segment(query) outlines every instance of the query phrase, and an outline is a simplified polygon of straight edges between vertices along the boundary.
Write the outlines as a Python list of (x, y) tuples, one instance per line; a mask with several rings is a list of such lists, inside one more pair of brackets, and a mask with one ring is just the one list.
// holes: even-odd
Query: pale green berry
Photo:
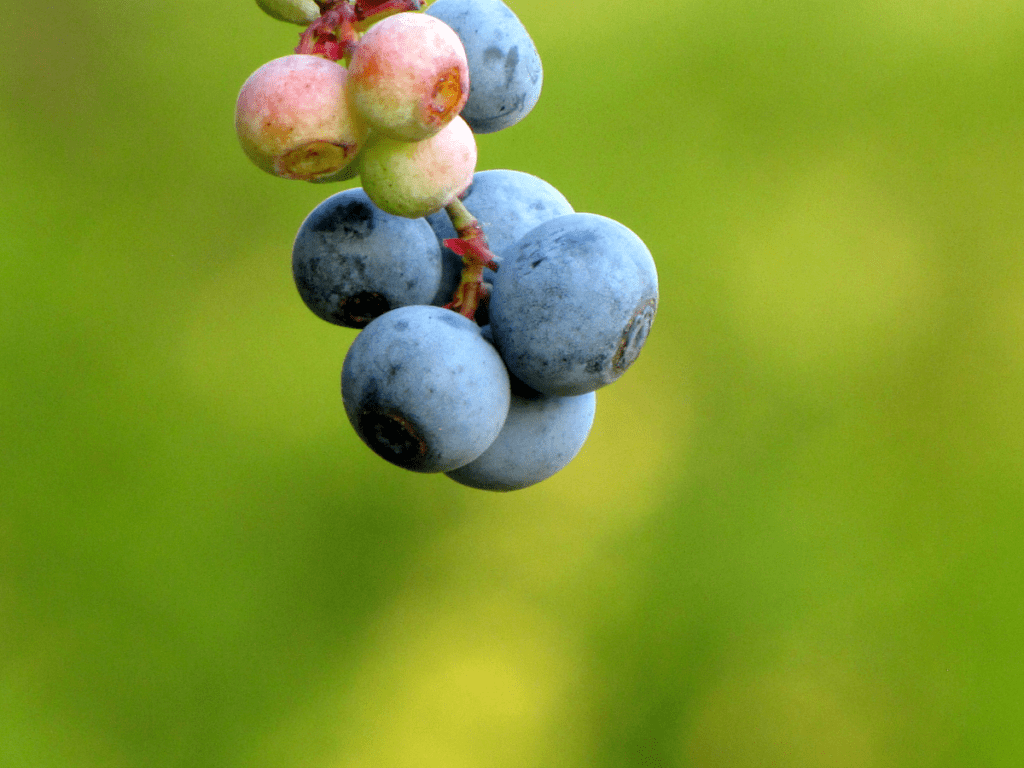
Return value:
[(374, 134), (359, 156), (358, 165), (363, 188), (377, 206), (388, 213), (411, 218), (427, 216), (444, 208), (471, 183), (477, 159), (477, 149), (473, 133), (462, 117), (456, 117), (436, 135), (417, 142), (405, 142)]
[(306, 26), (320, 16), (319, 6), (312, 0), (256, 0), (258, 6), (271, 17), (279, 20)]

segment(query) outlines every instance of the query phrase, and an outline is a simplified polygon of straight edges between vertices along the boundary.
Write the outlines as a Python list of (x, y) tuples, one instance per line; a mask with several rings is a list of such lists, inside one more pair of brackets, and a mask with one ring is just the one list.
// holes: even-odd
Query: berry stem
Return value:
[(359, 36), (354, 26), (357, 18), (356, 10), (349, 0), (318, 0), (317, 3), (321, 10), (321, 16), (311, 23), (301, 35), (299, 44), (295, 49), (295, 53), (318, 55), (333, 61), (340, 61), (350, 56)]
[(360, 33), (383, 16), (401, 12), (422, 10), (424, 0), (315, 0), (321, 14), (319, 18), (312, 22), (302, 34), (294, 53), (318, 55), (333, 61), (347, 60), (358, 41)]
[(444, 245), (461, 257), (464, 264), (459, 284), (454, 293), (451, 301), (444, 307), (453, 310), (472, 320), (481, 302), (487, 299), (489, 289), (483, 280), (483, 269), (488, 268), (496, 271), (499, 266), (498, 258), (490, 251), (482, 228), (460, 199), (455, 198), (445, 209), (459, 237), (443, 241)]

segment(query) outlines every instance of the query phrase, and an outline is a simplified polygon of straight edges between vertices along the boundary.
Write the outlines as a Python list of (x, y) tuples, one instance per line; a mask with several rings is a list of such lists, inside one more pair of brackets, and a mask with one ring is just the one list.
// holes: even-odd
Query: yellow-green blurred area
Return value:
[(290, 275), (290, 244), (305, 214), (336, 188), (278, 180), (252, 167), (236, 144), (232, 119), (238, 87), (255, 68), (295, 47), (299, 28), (273, 21), (249, 1), (93, 2), (5, 7), (0, 37), (0, 764), (5, 768), (884, 768), (1024, 765), (1024, 7), (1019, 2), (663, 0), (615, 3), (512, 0), (544, 58), (545, 89), (536, 110), (519, 126), (479, 139), (480, 167), (521, 169), (550, 181), (579, 209), (617, 218), (646, 240), (660, 268), (661, 304), (646, 350), (623, 379), (599, 393), (595, 426), (580, 456), (558, 476), (520, 493), (490, 494), (389, 466), (358, 441), (341, 408), (338, 371), (354, 332), (320, 322), (300, 301)]

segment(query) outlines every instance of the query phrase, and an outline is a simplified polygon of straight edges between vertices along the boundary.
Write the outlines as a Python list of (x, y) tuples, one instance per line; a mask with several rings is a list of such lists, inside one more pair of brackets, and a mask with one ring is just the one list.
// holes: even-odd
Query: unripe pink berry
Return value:
[(375, 131), (394, 139), (417, 141), (436, 134), (460, 112), (469, 95), (469, 75), (466, 54), (458, 35), (443, 21), (423, 14), (407, 12), (388, 17), (374, 25), (359, 41), (352, 56), (349, 71), (349, 85), (353, 105)]
[(342, 65), (317, 56), (293, 53), (266, 63), (250, 76), (242, 86), (236, 105), (236, 129), (242, 148), (256, 165), (269, 173), (283, 178), (309, 180), (337, 173), (353, 160), (369, 132), (366, 124), (351, 109), (347, 93), (347, 71)]
[(418, 218), (435, 213), (446, 206), (471, 183), (477, 159), (475, 137), (466, 122), (460, 117), (456, 117), (438, 133), (419, 142), (409, 143), (374, 134), (360, 155), (359, 168), (363, 188), (375, 204), (386, 212), (410, 218)]

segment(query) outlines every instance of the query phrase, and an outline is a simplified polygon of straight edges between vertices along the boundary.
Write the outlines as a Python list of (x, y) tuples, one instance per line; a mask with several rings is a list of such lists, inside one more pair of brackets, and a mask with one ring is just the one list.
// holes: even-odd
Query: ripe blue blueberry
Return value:
[(430, 303), (439, 290), (442, 268), (441, 250), (431, 228), (424, 219), (410, 219), (386, 213), (375, 206), (362, 189), (356, 188), (340, 192), (326, 199), (309, 214), (298, 231), (292, 253), (293, 276), (300, 295), (308, 307), (320, 318), (341, 326), (362, 328), (373, 319), (396, 307)]
[(658, 282), (653, 258), (641, 239), (621, 223), (592, 213), (572, 213), (547, 221), (534, 228), (507, 251), (495, 278), (490, 305), (490, 323), (494, 342), (510, 372), (535, 390), (551, 395), (580, 395), (617, 380), (639, 355), (653, 321), (658, 303)]
[(507, 491), (523, 489), (549, 478), (567, 465), (580, 451), (589, 433), (595, 416), (596, 396), (594, 392), (568, 397), (544, 395), (527, 387), (512, 377), (512, 395), (508, 415), (499, 435), (480, 457), (464, 466), (446, 473), (448, 477), (464, 485), (482, 490)]
[(347, 353), (342, 370), (342, 398), (348, 418), (361, 439), (381, 457), (400, 467), (421, 472), (446, 472), (475, 460), (495, 440), (507, 416), (510, 399), (510, 380), (499, 356), (472, 321), (452, 311), (435, 306), (412, 306), (396, 309), (377, 318), (358, 334)]

